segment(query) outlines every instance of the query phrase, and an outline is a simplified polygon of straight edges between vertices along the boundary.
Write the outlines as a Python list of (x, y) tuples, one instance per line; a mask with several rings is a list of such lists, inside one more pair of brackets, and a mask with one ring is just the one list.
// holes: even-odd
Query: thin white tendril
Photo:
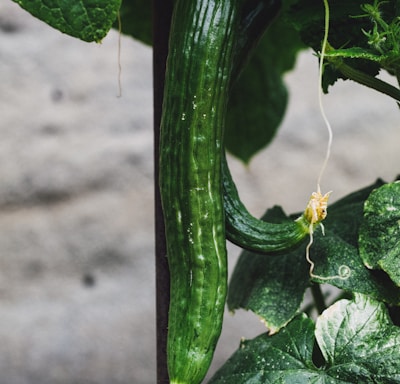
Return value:
[[(331, 126), (324, 109), (322, 99), (322, 80), (323, 76), (325, 52), (326, 50), (329, 32), (329, 22), (330, 14), (328, 0), (323, 0), (324, 3), (325, 15), (324, 35), (322, 43), (320, 55), (318, 88), (318, 98), (320, 111), (328, 132), (328, 141), (326, 153), (317, 181), (317, 193), (322, 196), (320, 187), (322, 179), (324, 173), (330, 158), (331, 150), (333, 139), (333, 132)], [(346, 280), (350, 277), (351, 271), (349, 267), (345, 265), (339, 266), (339, 275), (328, 276), (326, 277), (314, 274), (315, 263), (310, 259), (310, 250), (313, 243), (313, 238), (314, 224), (311, 220), (309, 227), (309, 242), (306, 248), (306, 259), (310, 266), (309, 273), (310, 277), (325, 281), (337, 278), (338, 279)], [(324, 227), (320, 224), (323, 235), (324, 233)]]
[(318, 279), (323, 281), (327, 281), (333, 279), (347, 280), (350, 276), (351, 275), (351, 271), (349, 267), (345, 265), (341, 265), (339, 268), (338, 274), (337, 275), (327, 276), (326, 277), (314, 274), (314, 271), (315, 263), (311, 260), (310, 255), (310, 249), (313, 243), (313, 229), (312, 224), (310, 224), (309, 243), (307, 244), (306, 251), (306, 259), (309, 264), (310, 264), (309, 275), (312, 278)]
[(318, 177), (317, 188), (318, 192), (320, 192), (320, 187), (323, 175), (329, 161), (333, 139), (333, 132), (329, 121), (326, 115), (322, 100), (323, 93), (322, 88), (322, 82), (324, 67), (324, 61), (328, 38), (329, 32), (329, 22), (330, 14), (328, 0), (323, 0), (324, 4), (325, 14), (325, 18), (324, 35), (321, 48), (319, 68), (318, 93), (319, 106), (321, 114), (327, 129), (328, 133), (328, 141), (326, 153), (324, 161)]
[(310, 255), (310, 249), (313, 243), (313, 233), (312, 224), (310, 224), (309, 230), (310, 228), (309, 237), (309, 243), (307, 244), (306, 251), (306, 259), (307, 261), (310, 265), (309, 273), (310, 277), (316, 277), (313, 272), (315, 265), (313, 261), (311, 260)]

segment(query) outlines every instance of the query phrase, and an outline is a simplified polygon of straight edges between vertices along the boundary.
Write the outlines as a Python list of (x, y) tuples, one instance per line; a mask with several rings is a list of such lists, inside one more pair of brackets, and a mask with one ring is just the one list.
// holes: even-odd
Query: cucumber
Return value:
[[(160, 191), (165, 223), (168, 262), (170, 273), (170, 300), (167, 343), (167, 359), (170, 384), (197, 384), (202, 381), (209, 367), (221, 330), (227, 290), (227, 265), (225, 221), (229, 230), (229, 237), (242, 244), (253, 241), (248, 235), (249, 222), (253, 225), (255, 219), (243, 214), (245, 208), (241, 204), (233, 184), (223, 174), (223, 130), (229, 89), (239, 73), (246, 54), (251, 49), (250, 38), (256, 38), (275, 16), (281, 2), (262, 0), (175, 0), (165, 84), (160, 143)], [(274, 242), (276, 232), (263, 233), (263, 242)], [(240, 225), (231, 225), (236, 214), (243, 218)], [(294, 224), (294, 229), (297, 234), (299, 224)]]
[(202, 381), (209, 367), (221, 330), (227, 287), (227, 268), (221, 166), (223, 129), (237, 29), (242, 1), (210, 0), (176, 0), (174, 9), (167, 66), (160, 143), (160, 190), (166, 228), (167, 254), (170, 272), (170, 301), (167, 344), (168, 369), (171, 383), (197, 384)]

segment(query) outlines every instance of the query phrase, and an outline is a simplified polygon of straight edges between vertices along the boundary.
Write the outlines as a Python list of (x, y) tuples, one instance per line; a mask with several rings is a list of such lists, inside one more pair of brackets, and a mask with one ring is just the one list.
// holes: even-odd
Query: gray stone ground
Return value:
[[(101, 45), (84, 43), (65, 36), (34, 19), (9, 0), (0, 0), (0, 347), (0, 384), (149, 384), (155, 382), (155, 341), (152, 170), (152, 89), (150, 48), (128, 38), (122, 40), (122, 74), (123, 98), (118, 98), (117, 34), (112, 32)], [(259, 215), (269, 206), (280, 203), (288, 213), (302, 210), (315, 186), (325, 149), (327, 136), (317, 105), (316, 59), (309, 53), (301, 55), (296, 72), (287, 76), (292, 95), (287, 116), (278, 136), (269, 149), (257, 155), (247, 168), (231, 158), (233, 172), (243, 199), (254, 214)], [(372, 182), (379, 176), (391, 181), (400, 171), (398, 108), (391, 100), (354, 84), (341, 82), (324, 101), (335, 134), (332, 157), (322, 183), (323, 190), (333, 190), (332, 200)], [(212, 368), (213, 371), (233, 352), (242, 336), (252, 337), (264, 330), (257, 317), (239, 310), (235, 316), (227, 314), (223, 333)], [(229, 245), (231, 268), (239, 251)]]

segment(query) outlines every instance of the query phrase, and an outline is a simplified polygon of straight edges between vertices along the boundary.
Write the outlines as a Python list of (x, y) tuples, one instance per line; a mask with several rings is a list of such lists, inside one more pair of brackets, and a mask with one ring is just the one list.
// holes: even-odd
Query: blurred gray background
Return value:
[[(0, 310), (0, 384), (155, 384), (155, 305), (153, 221), (152, 82), (151, 48), (129, 38), (122, 38), (122, 97), (118, 97), (118, 35), (112, 31), (101, 45), (85, 43), (63, 35), (35, 19), (9, 0), (0, 0)], [(318, 108), (317, 91), (317, 61), (310, 51), (300, 55), (296, 71), (287, 76), (291, 97), (287, 115), (278, 136), (269, 148), (256, 156), (247, 168), (234, 159), (230, 159), (242, 198), (254, 215), (261, 215), (267, 207), (279, 204), (289, 213), (303, 210), (311, 192), (315, 190), (318, 173), (323, 161), (328, 136)], [(323, 101), (334, 131), (334, 140), (331, 159), (322, 182), (323, 191), (333, 190), (332, 201), (381, 177), (390, 181), (400, 172), (398, 106), (389, 98), (350, 82), (340, 82)], [(226, 315), (225, 326), (212, 367), (213, 372), (234, 351), (242, 337), (252, 337), (265, 330), (255, 315), (239, 310), (234, 316)], [(239, 250), (229, 244), (229, 261), (232, 268)]]

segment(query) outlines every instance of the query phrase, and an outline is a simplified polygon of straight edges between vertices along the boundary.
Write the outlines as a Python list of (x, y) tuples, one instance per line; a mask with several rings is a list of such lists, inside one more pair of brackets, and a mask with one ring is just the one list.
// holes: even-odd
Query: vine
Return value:
[(309, 224), (309, 241), (306, 247), (306, 259), (310, 266), (309, 274), (311, 278), (327, 281), (337, 278), (345, 280), (349, 278), (351, 272), (349, 267), (345, 265), (339, 266), (339, 274), (326, 277), (314, 274), (315, 263), (311, 259), (310, 252), (314, 239), (314, 229), (316, 224), (320, 224), (323, 236), (325, 232), (322, 222), (327, 217), (328, 200), (331, 192), (322, 195), (320, 185), (326, 168), (330, 158), (333, 139), (333, 131), (330, 123), (325, 111), (322, 100), (322, 83), (325, 55), (328, 44), (330, 10), (328, 0), (323, 0), (325, 13), (324, 32), (321, 48), (319, 68), (318, 87), (318, 98), (320, 111), (328, 132), (328, 142), (325, 157), (317, 181), (317, 192), (313, 192), (307, 206), (304, 214)]

